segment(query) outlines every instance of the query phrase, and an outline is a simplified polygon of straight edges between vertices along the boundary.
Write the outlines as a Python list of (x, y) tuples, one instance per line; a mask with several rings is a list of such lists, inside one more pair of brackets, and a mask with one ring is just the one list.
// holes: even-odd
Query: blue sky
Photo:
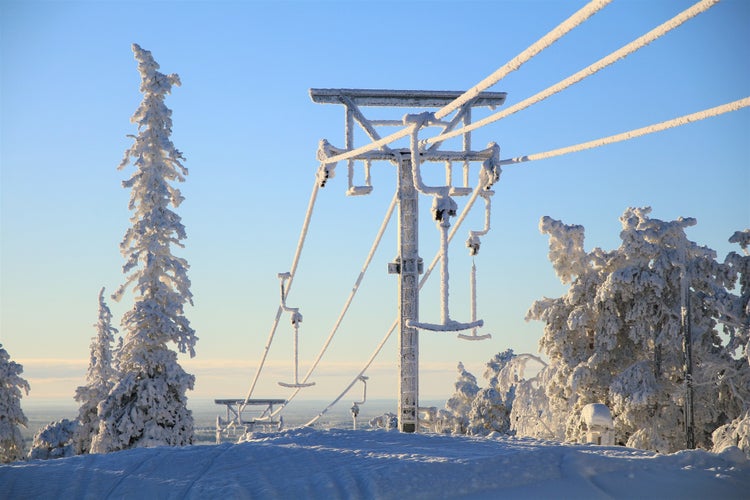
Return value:
[[(2, 78), (0, 342), (22, 364), (33, 389), (28, 398), (71, 397), (84, 378), (100, 286), (112, 293), (123, 281), (119, 243), (129, 222), (128, 192), (119, 185), (130, 173), (116, 169), (135, 129), (128, 120), (140, 102), (139, 77), (130, 47), (134, 41), (152, 52), (164, 73), (178, 72), (183, 82), (166, 101), (174, 113), (173, 143), (185, 154), (190, 174), (181, 188), (187, 200), (178, 210), (189, 233), (185, 250), (175, 252), (189, 260), (195, 306), (186, 311), (198, 335), (197, 356), (183, 365), (198, 377), (194, 397), (241, 397), (248, 388), (278, 306), (278, 273), (289, 270), (317, 166), (315, 155), (320, 138), (343, 147), (343, 110), (338, 106), (313, 104), (307, 95), (310, 87), (465, 90), (505, 63), (585, 4), (581, 1), (436, 2), (86, 2), (1, 1), (0, 8)], [(505, 168), (493, 201), (492, 227), (477, 258), (479, 315), (494, 338), (483, 342), (463, 342), (448, 334), (421, 335), (422, 398), (444, 398), (451, 393), (458, 360), (480, 377), (485, 363), (497, 351), (535, 352), (543, 324), (524, 322), (524, 314), (534, 299), (564, 293), (547, 259), (547, 240), (536, 228), (541, 215), (586, 226), (586, 247), (614, 248), (619, 244), (619, 216), (627, 206), (652, 206), (654, 218), (696, 217), (699, 224), (688, 232), (691, 239), (716, 250), (721, 260), (731, 248), (726, 238), (750, 224), (750, 111), (744, 110), (605, 148)], [(632, 129), (743, 98), (750, 94), (750, 3), (727, 0), (630, 57), (542, 103), (474, 133), (474, 145), (498, 142), (504, 158), (544, 151)], [(347, 199), (345, 165), (321, 193), (289, 303), (302, 311), (300, 369), (304, 372), (326, 337), (358, 273), (396, 185), (393, 167), (382, 163), (373, 167), (373, 195)], [(615, 50), (690, 6), (690, 0), (616, 1), (490, 90), (508, 92), (508, 104), (519, 102)], [(323, 399), (338, 394), (364, 363), (396, 316), (396, 282), (385, 270), (397, 250), (394, 223), (376, 256), (359, 296), (304, 398)], [(462, 245), (469, 229), (481, 229), (483, 213), (475, 209), (451, 250), (451, 315), (459, 321), (468, 318), (468, 274), (471, 261)], [(282, 322), (256, 395), (285, 397), (275, 381), (291, 379), (291, 328)], [(396, 397), (396, 344), (393, 338), (369, 373), (369, 393), (375, 397)], [(429, 262), (438, 246), (438, 233), (428, 217), (429, 200), (422, 200), (421, 255)], [(438, 320), (438, 292), (434, 278), (421, 297), (422, 321)], [(133, 302), (129, 295), (120, 303), (109, 302), (117, 320)], [(387, 118), (399, 119), (404, 111), (395, 109)]]

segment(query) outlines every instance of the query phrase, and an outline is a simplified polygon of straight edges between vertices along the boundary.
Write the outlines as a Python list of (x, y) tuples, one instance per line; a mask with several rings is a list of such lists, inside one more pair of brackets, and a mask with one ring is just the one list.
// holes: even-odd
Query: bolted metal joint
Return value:
[[(402, 265), (400, 257), (396, 256), (393, 261), (387, 264), (388, 274), (401, 274), (402, 269)], [(416, 270), (418, 274), (423, 274), (424, 269), (423, 260), (420, 256), (416, 261)], [(407, 259), (404, 267), (405, 267), (406, 272), (413, 272), (414, 268), (414, 259)]]

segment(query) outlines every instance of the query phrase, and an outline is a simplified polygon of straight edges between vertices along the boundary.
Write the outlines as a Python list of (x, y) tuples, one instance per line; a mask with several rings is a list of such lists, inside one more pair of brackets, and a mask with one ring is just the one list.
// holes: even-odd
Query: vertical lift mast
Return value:
[[(443, 244), (443, 283), (442, 324), (419, 323), (419, 276), (423, 266), (418, 251), (418, 200), (420, 192), (433, 195), (433, 215), (442, 229), (444, 240), (450, 216), (455, 215), (455, 204), (450, 196), (466, 196), (474, 190), (469, 184), (469, 162), (480, 161), (490, 169), (499, 168), (499, 148), (494, 144), (481, 151), (472, 151), (470, 132), (463, 134), (463, 145), (460, 151), (439, 151), (440, 142), (426, 149), (417, 144), (416, 138), (421, 126), (438, 126), (445, 132), (471, 122), (471, 108), (476, 107), (495, 107), (503, 104), (507, 95), (503, 92), (484, 92), (460, 107), (449, 121), (435, 122), (430, 120), (431, 113), (405, 116), (403, 120), (368, 120), (359, 107), (423, 108), (442, 108), (464, 93), (457, 91), (430, 91), (343, 89), (310, 89), (310, 96), (314, 102), (324, 104), (342, 104), (345, 108), (345, 149), (338, 149), (322, 139), (318, 157), (325, 164), (325, 159), (354, 149), (354, 121), (360, 126), (372, 141), (382, 139), (375, 128), (380, 126), (413, 127), (411, 147), (403, 149), (392, 149), (386, 145), (379, 150), (366, 152), (347, 160), (348, 172), (348, 195), (365, 195), (371, 193), (370, 166), (372, 161), (389, 161), (397, 166), (399, 229), (397, 258), (388, 267), (390, 273), (399, 275), (399, 384), (398, 422), (400, 432), (415, 432), (419, 429), (418, 377), (419, 352), (418, 329), (438, 331), (457, 331), (474, 329), (482, 324), (481, 320), (465, 324), (451, 320), (448, 313), (447, 294), (447, 250)], [(440, 162), (446, 165), (446, 186), (432, 188), (422, 185), (419, 165), (426, 162)], [(463, 185), (459, 187), (452, 186), (452, 162), (463, 162)], [(354, 166), (357, 161), (363, 162), (365, 186), (354, 185)], [(335, 165), (328, 164), (321, 182), (332, 176)], [(491, 181), (483, 189), (490, 190)]]

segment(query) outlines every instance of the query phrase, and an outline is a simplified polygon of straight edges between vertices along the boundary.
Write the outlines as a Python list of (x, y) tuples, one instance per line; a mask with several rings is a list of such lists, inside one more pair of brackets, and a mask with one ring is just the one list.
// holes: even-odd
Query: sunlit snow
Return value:
[(92, 454), (54, 460), (20, 462), (0, 467), (0, 482), (5, 498), (499, 498), (746, 498), (750, 487), (750, 463), (736, 447), (717, 454), (699, 450), (663, 455), (629, 448), (562, 444), (553, 442), (496, 436), (481, 438), (415, 434), (382, 431), (320, 430), (301, 428), (270, 434), (257, 434), (247, 443), (203, 446), (143, 448), (101, 455)]

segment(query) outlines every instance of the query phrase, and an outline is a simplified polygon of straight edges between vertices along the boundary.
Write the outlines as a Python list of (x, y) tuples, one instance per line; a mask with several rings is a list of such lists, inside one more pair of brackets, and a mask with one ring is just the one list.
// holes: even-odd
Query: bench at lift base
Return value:
[(236, 399), (215, 399), (215, 404), (226, 406), (226, 419), (219, 415), (216, 421), (216, 443), (220, 444), (224, 436), (233, 437), (252, 431), (259, 425), (263, 430), (280, 429), (284, 420), (280, 417), (275, 421), (272, 416), (275, 405), (282, 405), (286, 403), (285, 399)]

